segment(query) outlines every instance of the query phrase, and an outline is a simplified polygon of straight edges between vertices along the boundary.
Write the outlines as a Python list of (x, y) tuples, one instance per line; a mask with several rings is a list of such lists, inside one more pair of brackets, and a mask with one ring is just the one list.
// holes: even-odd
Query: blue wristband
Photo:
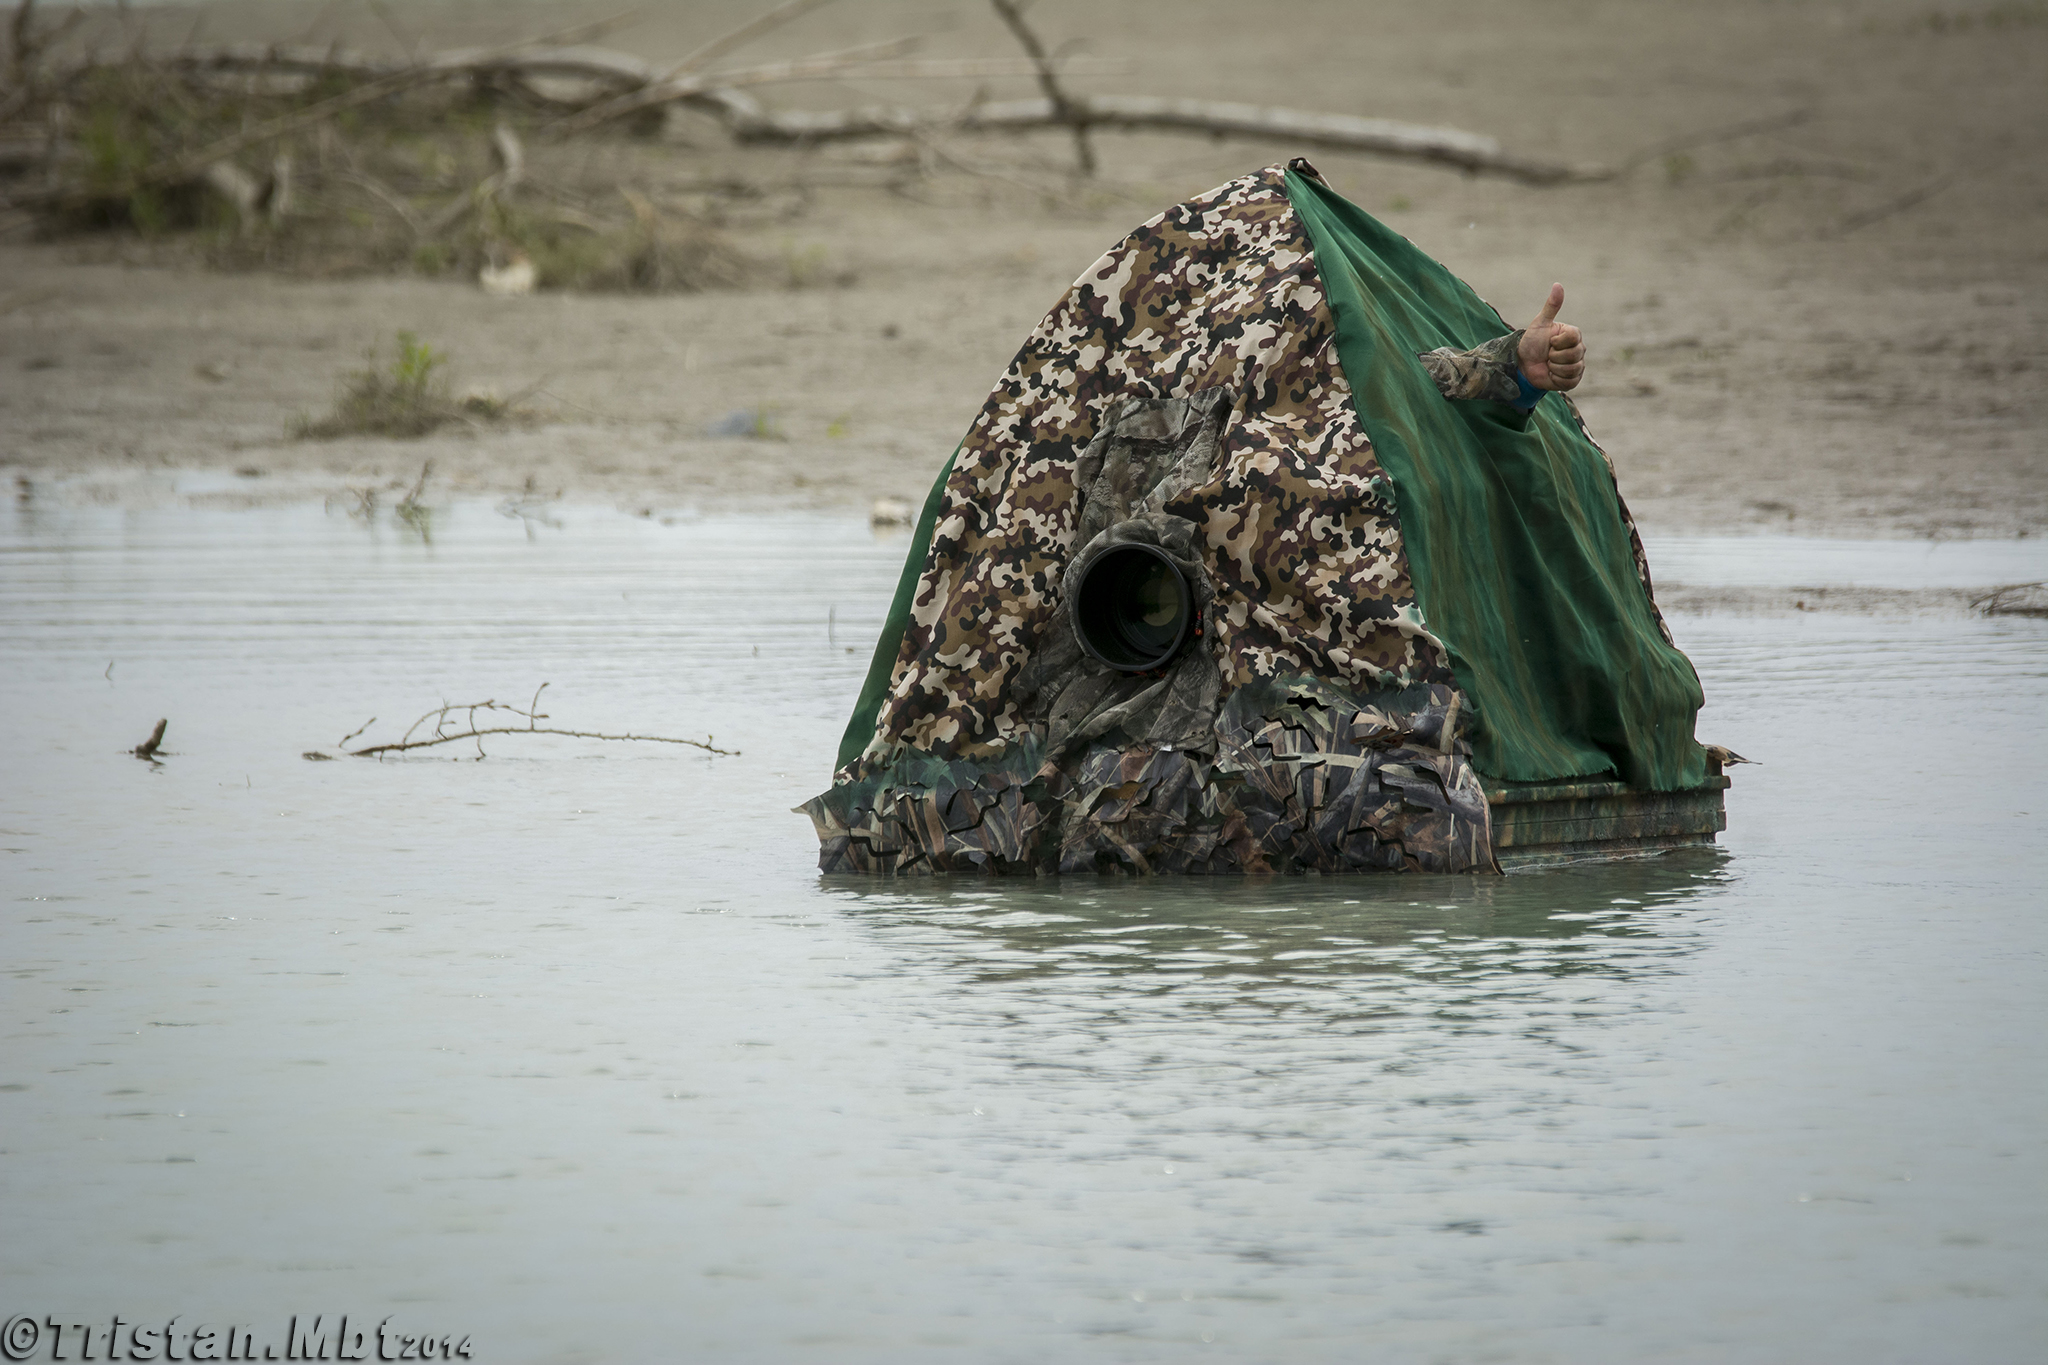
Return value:
[(1536, 388), (1518, 369), (1516, 375), (1519, 391), (1518, 396), (1510, 402), (1518, 411), (1531, 412), (1540, 401), (1545, 391)]

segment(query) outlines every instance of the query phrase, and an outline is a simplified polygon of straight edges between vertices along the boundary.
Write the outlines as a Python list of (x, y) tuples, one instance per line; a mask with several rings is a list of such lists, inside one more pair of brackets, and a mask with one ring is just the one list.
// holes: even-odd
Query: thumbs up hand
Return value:
[(1586, 352), (1582, 333), (1578, 327), (1555, 321), (1566, 297), (1563, 284), (1553, 284), (1543, 307), (1536, 318), (1525, 329), (1516, 354), (1519, 368), (1530, 384), (1539, 389), (1566, 391), (1576, 387), (1583, 376)]

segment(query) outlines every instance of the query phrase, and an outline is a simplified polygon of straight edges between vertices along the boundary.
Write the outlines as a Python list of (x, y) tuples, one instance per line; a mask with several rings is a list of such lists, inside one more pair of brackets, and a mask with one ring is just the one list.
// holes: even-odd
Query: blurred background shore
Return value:
[[(2039, 535), (2048, 519), (2047, 356), (2048, 6), (1912, 0), (1847, 5), (1574, 0), (1550, 5), (1232, 4), (1217, 0), (1039, 1), (1026, 17), (1079, 95), (1151, 95), (1397, 120), (1489, 136), (1509, 153), (1598, 173), (1556, 185), (1268, 138), (1096, 129), (1089, 176), (1066, 128), (995, 134), (961, 126), (960, 111), (1040, 93), (1013, 32), (984, 0), (836, 0), (740, 43), (710, 69), (737, 69), (917, 38), (835, 78), (759, 85), (750, 94), (776, 112), (906, 106), (932, 116), (914, 135), (793, 146), (744, 143), (703, 105), (682, 102), (563, 138), (548, 87), (438, 111), (420, 129), (358, 121), (299, 151), (295, 198), (255, 227), (216, 208), (169, 221), (36, 210), (63, 157), (118, 157), (127, 126), (84, 96), (16, 103), (0, 141), (23, 151), (0, 261), (0, 471), (17, 497), (129, 505), (224, 505), (413, 488), (429, 460), (438, 492), (604, 500), (637, 511), (775, 504), (868, 509), (878, 498), (916, 500), (1028, 330), (1083, 268), (1136, 224), (1190, 193), (1305, 151), (1334, 185), (1467, 278), (1516, 324), (1558, 279), (1593, 351), (1581, 405), (1640, 520), (1653, 531), (1948, 538)], [(246, 2), (33, 10), (46, 70), (255, 42), (344, 50), (390, 63), (573, 32), (618, 15), (609, 4)], [(588, 41), (662, 72), (773, 7), (758, 0), (645, 6)], [(419, 437), (337, 420), (350, 383), (403, 380), (402, 332), (449, 411)], [(498, 125), (519, 129), (524, 182), (488, 204)], [(622, 264), (592, 254), (602, 226), (645, 248)], [(345, 92), (249, 86), (271, 100)], [(948, 60), (985, 74), (916, 79)]]

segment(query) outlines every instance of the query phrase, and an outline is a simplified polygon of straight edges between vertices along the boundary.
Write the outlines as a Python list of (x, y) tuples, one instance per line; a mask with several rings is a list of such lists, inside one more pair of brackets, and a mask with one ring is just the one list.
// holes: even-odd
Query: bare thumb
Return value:
[(1564, 302), (1565, 292), (1561, 283), (1554, 283), (1551, 287), (1545, 303), (1532, 327), (1541, 327), (1554, 322)]

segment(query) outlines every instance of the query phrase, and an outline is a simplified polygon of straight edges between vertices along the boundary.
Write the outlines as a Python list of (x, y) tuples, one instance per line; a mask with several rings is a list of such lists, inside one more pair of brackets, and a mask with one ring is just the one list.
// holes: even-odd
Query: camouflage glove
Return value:
[(1463, 352), (1445, 346), (1418, 356), (1446, 400), (1491, 400), (1509, 403), (1525, 409), (1532, 408), (1541, 394), (1522, 377), (1516, 358), (1525, 332), (1519, 330)]

